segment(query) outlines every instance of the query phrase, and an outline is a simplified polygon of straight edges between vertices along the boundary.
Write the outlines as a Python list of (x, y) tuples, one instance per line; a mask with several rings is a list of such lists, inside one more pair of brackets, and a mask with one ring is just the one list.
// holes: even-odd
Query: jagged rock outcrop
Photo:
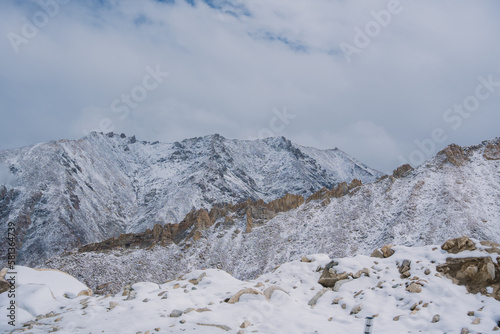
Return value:
[[(480, 293), (494, 298), (500, 301), (500, 249), (496, 247), (498, 244), (487, 241), (480, 243), (483, 250), (490, 254), (497, 254), (496, 262), (492, 260), (491, 256), (479, 257), (447, 258), (446, 263), (438, 265), (436, 268), (438, 272), (449, 278), (456, 284), (465, 286), (468, 292), (475, 294)], [(457, 254), (466, 251), (472, 251), (478, 249), (475, 243), (469, 238), (465, 236), (460, 238), (449, 240), (444, 243), (441, 248), (452, 254)], [(484, 246), (488, 247), (485, 250)]]
[(465, 236), (459, 238), (447, 240), (441, 247), (441, 248), (449, 253), (456, 254), (465, 251), (472, 251), (477, 249), (475, 244), (469, 237)]
[(348, 194), (352, 190), (361, 186), (362, 186), (362, 182), (360, 180), (354, 179), (349, 184), (345, 182), (340, 183), (335, 187), (331, 189), (323, 188), (307, 198), (306, 203), (308, 203), (311, 201), (321, 201), (328, 200), (332, 198), (339, 198), (344, 196)]
[(286, 194), (285, 196), (276, 200), (266, 203), (262, 200), (255, 201), (249, 200), (235, 205), (229, 204), (216, 205), (208, 211), (204, 209), (194, 210), (187, 214), (185, 218), (178, 224), (155, 225), (152, 229), (147, 229), (145, 232), (124, 234), (106, 240), (102, 242), (89, 244), (79, 248), (79, 252), (84, 252), (103, 251), (118, 248), (124, 248), (135, 247), (144, 249), (156, 245), (165, 246), (171, 243), (177, 243), (184, 242), (190, 239), (196, 241), (203, 237), (202, 232), (209, 228), (222, 219), (224, 221), (217, 223), (229, 226), (233, 224), (235, 219), (247, 219), (247, 233), (251, 232), (252, 226), (261, 226), (281, 212), (285, 212), (296, 208), (304, 203), (304, 199), (301, 195)]
[(451, 144), (438, 153), (437, 156), (443, 158), (443, 163), (449, 162), (450, 163), (456, 166), (463, 166), (468, 160), (469, 154), (460, 146), (455, 144)]
[(498, 143), (490, 143), (485, 147), (484, 154), (483, 156), (487, 159), (490, 160), (500, 160), (500, 141), (496, 142)]
[(395, 178), (401, 178), (414, 169), (411, 165), (407, 164), (405, 164), (401, 166), (394, 170), (392, 176)]

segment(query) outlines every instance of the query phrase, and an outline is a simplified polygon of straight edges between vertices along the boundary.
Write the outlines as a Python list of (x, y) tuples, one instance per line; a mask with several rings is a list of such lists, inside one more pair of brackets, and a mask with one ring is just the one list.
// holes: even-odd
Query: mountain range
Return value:
[[(27, 147), (0, 151), (0, 165), (7, 175), (0, 176), (0, 233), (6, 234), (8, 222), (14, 222), (16, 226), (18, 264), (32, 265), (64, 251), (90, 243), (96, 243), (121, 234), (142, 232), (156, 225), (179, 223), (191, 210), (210, 209), (217, 204), (235, 204), (248, 200), (273, 201), (289, 193), (306, 197), (324, 187), (331, 188), (341, 183), (357, 179), (365, 183), (372, 182), (382, 175), (338, 149), (320, 150), (295, 144), (282, 137), (257, 140), (230, 140), (216, 134), (172, 143), (146, 142), (121, 134), (95, 132), (79, 140), (58, 140)], [(0, 251), (5, 255), (7, 245), (2, 242)]]
[(450, 145), (424, 164), (414, 169), (409, 164), (396, 169), (393, 174), (380, 177), (377, 181), (363, 185), (357, 180), (322, 189), (308, 197), (290, 194), (270, 202), (248, 200), (236, 205), (216, 205), (210, 210), (203, 209), (191, 211), (179, 224), (159, 224), (145, 232), (126, 234), (98, 243), (90, 244), (50, 259), (43, 266), (62, 270), (73, 275), (97, 291), (116, 292), (125, 284), (140, 281), (162, 281), (175, 278), (181, 273), (204, 268), (220, 268), (240, 279), (252, 279), (271, 270), (282, 263), (299, 259), (305, 254), (321, 252), (333, 258), (362, 254), (369, 255), (373, 249), (388, 244), (420, 246), (440, 243), (466, 234), (478, 239), (500, 242), (500, 138), (465, 147)]

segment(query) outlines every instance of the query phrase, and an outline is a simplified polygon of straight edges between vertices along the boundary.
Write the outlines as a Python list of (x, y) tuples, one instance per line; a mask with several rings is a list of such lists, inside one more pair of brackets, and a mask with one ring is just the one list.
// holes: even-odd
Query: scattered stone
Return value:
[(401, 316), (397, 316), (393, 318), (393, 321), (399, 321), (400, 317)]
[(278, 286), (274, 285), (265, 289), (263, 293), (266, 298), (270, 300), (272, 295), (275, 291), (281, 291), (287, 294), (288, 294), (285, 290)]
[(346, 304), (342, 304), (341, 307), (342, 309), (346, 309), (347, 305)]
[(473, 326), (474, 325), (476, 325), (480, 324), (481, 319), (477, 317), (472, 321)]
[(461, 334), (469, 334), (470, 333), (468, 329), (466, 328), (462, 328), (461, 330)]
[(400, 276), (402, 279), (410, 277), (411, 261), (407, 259), (403, 260), (402, 264), (398, 265), (399, 273), (402, 275)]
[(329, 320), (327, 321), (332, 321), (333, 319), (333, 317), (331, 317), (327, 319)]
[(170, 313), (169, 317), (176, 317), (174, 318), (182, 316), (183, 312), (183, 311), (176, 309), (175, 309)]
[(301, 262), (309, 263), (313, 261), (311, 260), (306, 257), (308, 256), (304, 256), (301, 258)]
[(350, 311), (350, 313), (351, 315), (356, 314), (357, 314), (362, 310), (363, 306), (364, 305), (360, 304), (356, 306)]
[(249, 320), (245, 320), (240, 326), (240, 328), (246, 328), (250, 326), (251, 326), (251, 322)]
[(353, 275), (353, 279), (354, 278), (358, 279), (357, 278), (361, 277), (362, 274), (366, 274), (364, 275), (368, 277), (370, 276), (370, 270), (368, 268), (364, 268), (360, 270)]
[(393, 245), (386, 245), (382, 247), (381, 250), (382, 253), (384, 258), (387, 258), (393, 255), (396, 252), (391, 248), (395, 246)]
[(338, 304), (340, 301), (341, 299), (342, 301), (343, 297), (337, 297), (337, 299), (336, 297), (332, 303), (333, 304)]
[(420, 293), (422, 291), (422, 287), (421, 285), (414, 282), (412, 282), (406, 289), (406, 291), (413, 293)]
[(258, 288), (262, 287), (266, 287), (265, 286), (262, 282), (258, 282), (254, 287)]
[(350, 281), (349, 279), (342, 279), (344, 280), (340, 280), (336, 282), (333, 288), (333, 291), (338, 292), (341, 286), (346, 283)]
[(109, 304), (109, 310), (111, 310), (120, 304), (118, 302), (110, 301)]
[(269, 301), (270, 300), (266, 297), (265, 297), (263, 293), (259, 291), (252, 288), (247, 288), (241, 290), (233, 296), (227, 301), (230, 304), (234, 304), (237, 302), (239, 302), (240, 297), (244, 294), (262, 295), (267, 300)]
[(475, 314), (475, 312), (474, 311), (470, 311), (466, 314), (469, 316), (474, 316)]
[(372, 257), (379, 258), (384, 258), (384, 256), (382, 252), (378, 249), (375, 249), (370, 256)]
[(183, 314), (186, 314), (191, 312), (195, 310), (194, 308), (186, 308), (183, 312)]
[(178, 322), (180, 322), (182, 324), (186, 323), (186, 320), (182, 319)]
[(441, 315), (438, 314), (434, 315), (431, 322), (434, 323), (436, 323), (440, 321), (440, 316)]
[(161, 331), (161, 328), (155, 328), (154, 330), (158, 332)]
[(205, 272), (203, 272), (197, 279), (193, 279), (189, 280), (190, 283), (194, 285), (198, 285), (201, 281), (203, 278), (207, 276)]
[(173, 287), (175, 289), (179, 289), (181, 287), (180, 284), (176, 283)]
[(424, 272), (425, 275), (429, 275), (431, 272), (431, 270), (430, 269), (426, 269)]
[(333, 290), (330, 288), (324, 288), (316, 294), (308, 303), (309, 306), (315, 306), (318, 300), (327, 292)]
[(211, 312), (212, 310), (208, 308), (199, 308), (195, 310), (195, 311), (199, 313), (206, 312)]

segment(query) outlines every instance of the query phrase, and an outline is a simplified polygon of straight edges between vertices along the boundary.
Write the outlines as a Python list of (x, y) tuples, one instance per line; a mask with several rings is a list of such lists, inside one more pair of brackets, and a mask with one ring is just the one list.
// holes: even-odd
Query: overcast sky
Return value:
[(0, 150), (61, 138), (77, 139), (92, 130), (122, 132), (142, 140), (170, 142), (215, 133), (231, 138), (245, 139), (272, 136), (284, 136), (299, 144), (321, 148), (340, 148), (373, 168), (389, 172), (406, 160), (417, 165), (448, 144), (472, 145), (500, 135), (500, 5), (498, 1), (436, 0), (347, 1), (335, 0), (178, 0), (174, 1), (130, 0), (73, 1), (65, 0), (0, 1), (0, 103)]

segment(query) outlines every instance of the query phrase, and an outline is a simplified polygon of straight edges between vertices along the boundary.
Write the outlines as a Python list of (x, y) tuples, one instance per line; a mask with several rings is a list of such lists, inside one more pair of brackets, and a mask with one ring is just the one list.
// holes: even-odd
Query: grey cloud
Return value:
[[(213, 8), (199, 1), (193, 6), (181, 0), (173, 4), (129, 0), (106, 6), (89, 6), (76, 1), (60, 7), (58, 12), (16, 55), (6, 37), (0, 40), (4, 66), (0, 67), (0, 98), (1, 102), (0, 148), (14, 147), (52, 139), (81, 137), (84, 132), (99, 128), (103, 119), (109, 120), (115, 132), (124, 132), (148, 140), (173, 141), (217, 132), (227, 137), (244, 139), (269, 133), (283, 135), (300, 144), (325, 148), (338, 147), (373, 167), (388, 172), (400, 164), (400, 157), (407, 157), (418, 148), (414, 141), (427, 139), (435, 128), (444, 128), (447, 140), (436, 145), (436, 150), (449, 143), (472, 144), (498, 135), (500, 91), (493, 94), (455, 131), (443, 118), (444, 111), (473, 93), (479, 77), (493, 74), (500, 82), (500, 47), (496, 41), (500, 28), (498, 20), (499, 5), (492, 1), (401, 1), (402, 10), (348, 64), (339, 49), (341, 42), (354, 43), (355, 27), (363, 29), (373, 18), (372, 12), (386, 9), (390, 1), (375, 1), (366, 3), (337, 1), (233, 1), (233, 6)], [(125, 115), (112, 108), (113, 101), (140, 90), (147, 72), (146, 67), (158, 65), (171, 74)], [(36, 5), (20, 7), (3, 1), (0, 5), (0, 30), (4, 36), (10, 32), (21, 32), (23, 16), (29, 17), (38, 10)], [(271, 132), (274, 111), (285, 108), (296, 117), (283, 127), (278, 123)]]

